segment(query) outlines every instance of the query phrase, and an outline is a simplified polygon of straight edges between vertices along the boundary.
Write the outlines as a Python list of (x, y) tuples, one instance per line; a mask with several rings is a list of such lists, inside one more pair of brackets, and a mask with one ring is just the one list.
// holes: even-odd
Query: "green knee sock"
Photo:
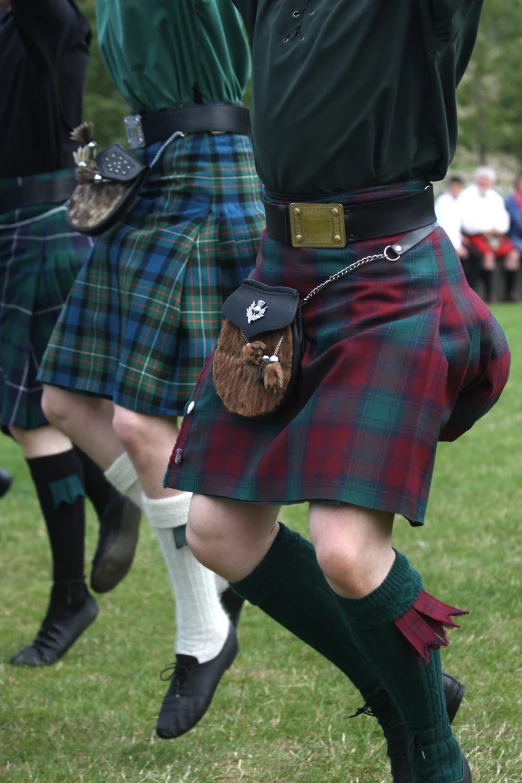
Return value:
[[(422, 618), (414, 608), (422, 589), (421, 577), (409, 564), (405, 556), (398, 552), (389, 575), (377, 589), (364, 598), (355, 600), (338, 597), (337, 602), (352, 630), (354, 640), (396, 704), (408, 729), (414, 740), (412, 763), (415, 783), (457, 783), (463, 775), (460, 749), (452, 734), (446, 711), (439, 650), (424, 648), (425, 660), (420, 662), (407, 636), (414, 640), (425, 634), (433, 639), (434, 644), (446, 644), (443, 625), (438, 619), (443, 611), (452, 609), (421, 592), (428, 600)], [(450, 614), (457, 614), (458, 610), (449, 611), (447, 623), (451, 625)], [(403, 630), (397, 628), (396, 619)]]
[(279, 533), (265, 558), (249, 576), (232, 585), (234, 591), (249, 601), (337, 666), (362, 693), (384, 730), (402, 723), (401, 717), (384, 690), (379, 690), (379, 679), (358, 649), (337, 603), (335, 594), (328, 585), (318, 564), (312, 545), (298, 534), (281, 525)]

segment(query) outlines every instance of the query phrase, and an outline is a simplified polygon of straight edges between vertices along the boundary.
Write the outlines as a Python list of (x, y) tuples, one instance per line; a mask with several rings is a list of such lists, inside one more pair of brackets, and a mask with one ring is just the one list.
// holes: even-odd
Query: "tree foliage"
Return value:
[(512, 154), (522, 161), (522, 3), (509, 0), (487, 0), (484, 7), (482, 22), (473, 57), (458, 93), (461, 129), (460, 144), (477, 152), (484, 163), (488, 156), (499, 152)]

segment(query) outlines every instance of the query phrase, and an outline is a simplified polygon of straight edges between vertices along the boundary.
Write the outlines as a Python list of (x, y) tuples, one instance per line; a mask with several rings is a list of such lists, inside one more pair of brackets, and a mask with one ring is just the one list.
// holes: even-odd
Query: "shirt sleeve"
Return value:
[(494, 226), (500, 233), (505, 234), (507, 233), (510, 227), (510, 216), (505, 207), (504, 201), (499, 193), (494, 193), (495, 198), (494, 201), (495, 208), (494, 209)]
[(448, 41), (455, 37), (461, 30), (464, 22), (470, 13), (479, 13), (485, 0), (421, 0), (421, 2), (429, 3), (432, 9), (435, 38), (440, 41)]
[(248, 36), (250, 42), (252, 42), (257, 11), (258, 0), (233, 0), (233, 2), (238, 9), (242, 17)]
[(22, 39), (29, 55), (39, 68), (47, 71), (51, 70), (63, 48), (64, 44), (69, 40), (72, 33), (79, 24), (79, 17), (73, 5), (67, 0), (11, 0), (11, 7)]

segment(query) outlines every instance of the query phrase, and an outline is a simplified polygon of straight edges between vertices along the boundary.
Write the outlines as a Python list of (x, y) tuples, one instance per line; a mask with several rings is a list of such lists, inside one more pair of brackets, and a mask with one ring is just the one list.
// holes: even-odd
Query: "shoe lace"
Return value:
[(189, 696), (193, 695), (193, 689), (189, 686), (190, 676), (193, 671), (198, 664), (196, 659), (194, 662), (188, 662), (176, 660), (163, 669), (160, 674), (160, 680), (165, 681), (170, 681), (168, 693), (178, 698), (182, 696)]
[(377, 714), (373, 710), (371, 706), (372, 701), (381, 691), (385, 693), (388, 697), (388, 701), (390, 701), (389, 695), (385, 688), (379, 685), (372, 692), (363, 706), (356, 710), (356, 712), (351, 715), (346, 716), (350, 719), (358, 717), (363, 714), (367, 715), (371, 717), (377, 717)]

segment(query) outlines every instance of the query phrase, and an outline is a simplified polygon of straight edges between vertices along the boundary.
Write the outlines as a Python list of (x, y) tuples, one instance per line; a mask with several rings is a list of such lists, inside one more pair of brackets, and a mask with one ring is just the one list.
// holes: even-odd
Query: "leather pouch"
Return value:
[(226, 408), (233, 413), (248, 418), (264, 417), (274, 413), (292, 398), (298, 387), (303, 349), (302, 323), (299, 295), (295, 289), (287, 287), (274, 287), (248, 279), (225, 301), (222, 312), (225, 319), (213, 357), (213, 380), (216, 391)]
[(77, 178), (78, 184), (72, 194), (68, 206), (68, 218), (70, 226), (77, 232), (95, 237), (122, 220), (132, 207), (149, 174), (150, 168), (139, 163), (122, 145), (111, 145), (95, 156), (96, 145), (93, 139), (93, 123), (85, 123), (74, 131), (71, 138), (84, 142), (74, 155), (77, 166)]

